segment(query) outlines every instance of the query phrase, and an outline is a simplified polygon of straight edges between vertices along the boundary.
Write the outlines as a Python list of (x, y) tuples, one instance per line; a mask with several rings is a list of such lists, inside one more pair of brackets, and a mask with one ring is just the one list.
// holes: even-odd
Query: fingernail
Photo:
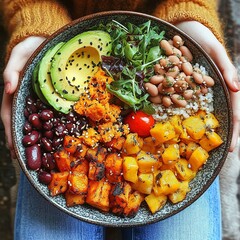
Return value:
[(5, 82), (4, 88), (6, 93), (9, 94), (11, 90), (11, 85), (8, 81), (6, 84)]
[(238, 80), (234, 80), (234, 82), (233, 82), (236, 89), (239, 90), (240, 90), (240, 82)]

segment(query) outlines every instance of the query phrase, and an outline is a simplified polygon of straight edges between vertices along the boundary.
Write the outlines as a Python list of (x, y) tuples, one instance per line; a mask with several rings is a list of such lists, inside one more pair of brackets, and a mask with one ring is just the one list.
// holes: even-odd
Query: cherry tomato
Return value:
[(132, 112), (124, 118), (124, 123), (129, 125), (130, 131), (136, 133), (141, 137), (148, 137), (150, 134), (150, 130), (153, 126), (155, 122), (154, 118), (152, 116), (145, 113), (141, 111), (135, 111), (137, 112)]

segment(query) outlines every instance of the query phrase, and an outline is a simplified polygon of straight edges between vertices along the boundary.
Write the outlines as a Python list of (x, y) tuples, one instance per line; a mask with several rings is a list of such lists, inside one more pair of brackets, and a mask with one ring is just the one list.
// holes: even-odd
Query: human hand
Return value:
[(239, 93), (240, 88), (240, 84), (238, 78), (237, 71), (230, 59), (224, 47), (218, 40), (212, 32), (205, 26), (198, 22), (194, 21), (186, 21), (176, 24), (176, 28), (177, 27), (186, 33), (199, 43), (203, 48), (211, 57), (218, 67), (223, 76), (224, 79), (229, 89), (232, 103), (233, 113), (233, 134), (231, 144), (229, 151), (233, 151), (236, 145), (239, 136), (240, 126), (240, 91)]
[(14, 158), (15, 154), (13, 148), (12, 136), (11, 129), (11, 115), (13, 95), (16, 90), (19, 80), (19, 75), (27, 61), (32, 54), (36, 49), (45, 39), (44, 37), (31, 36), (27, 38), (23, 41), (18, 44), (13, 48), (7, 64), (5, 69), (3, 73), (4, 85), (4, 91), (2, 100), (1, 111), (1, 117), (5, 130), (6, 140), (12, 157)]

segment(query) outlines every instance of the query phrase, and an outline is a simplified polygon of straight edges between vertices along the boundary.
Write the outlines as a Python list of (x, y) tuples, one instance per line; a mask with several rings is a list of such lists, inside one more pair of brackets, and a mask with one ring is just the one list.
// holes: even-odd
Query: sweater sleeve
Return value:
[(47, 37), (55, 31), (66, 24), (71, 21), (71, 19), (66, 9), (60, 4), (56, 1), (52, 0), (3, 0), (3, 18), (4, 24), (9, 34), (9, 41), (7, 47), (6, 54), (8, 57), (12, 49), (16, 44), (22, 41), (29, 36), (42, 36)]
[(158, 4), (153, 14), (153, 15), (173, 24), (184, 21), (188, 21), (192, 20), (200, 22), (211, 30), (221, 43), (225, 42), (223, 39), (222, 27), (218, 16), (217, 9), (217, 1), (211, 0), (212, 1), (204, 0), (195, 0), (191, 1), (187, 0), (165, 0)]

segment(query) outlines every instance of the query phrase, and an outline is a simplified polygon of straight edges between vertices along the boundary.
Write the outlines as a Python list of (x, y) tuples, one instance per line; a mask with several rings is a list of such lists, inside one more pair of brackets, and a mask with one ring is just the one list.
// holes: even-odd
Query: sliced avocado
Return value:
[(73, 101), (77, 101), (82, 93), (86, 90), (87, 85), (91, 77), (98, 71), (98, 67), (101, 62), (101, 55), (109, 55), (111, 52), (111, 39), (110, 35), (106, 32), (99, 30), (92, 31), (87, 31), (80, 34), (74, 37), (65, 43), (57, 52), (54, 57), (54, 61), (52, 61), (51, 70), (50, 69), (52, 81), (57, 92), (65, 99)]
[(74, 103), (73, 101), (69, 101), (63, 98), (56, 92), (51, 80), (50, 69), (51, 63), (54, 57), (54, 55), (57, 51), (64, 43), (60, 42), (52, 48), (47, 51), (44, 56), (41, 60), (39, 65), (38, 74), (38, 79), (39, 87), (43, 95), (49, 104), (58, 111), (62, 112), (63, 113), (68, 113), (71, 109)]
[(34, 91), (38, 97), (43, 103), (48, 104), (47, 100), (46, 100), (41, 91), (39, 85), (38, 78), (39, 62), (35, 67), (33, 71), (32, 80), (32, 86)]

